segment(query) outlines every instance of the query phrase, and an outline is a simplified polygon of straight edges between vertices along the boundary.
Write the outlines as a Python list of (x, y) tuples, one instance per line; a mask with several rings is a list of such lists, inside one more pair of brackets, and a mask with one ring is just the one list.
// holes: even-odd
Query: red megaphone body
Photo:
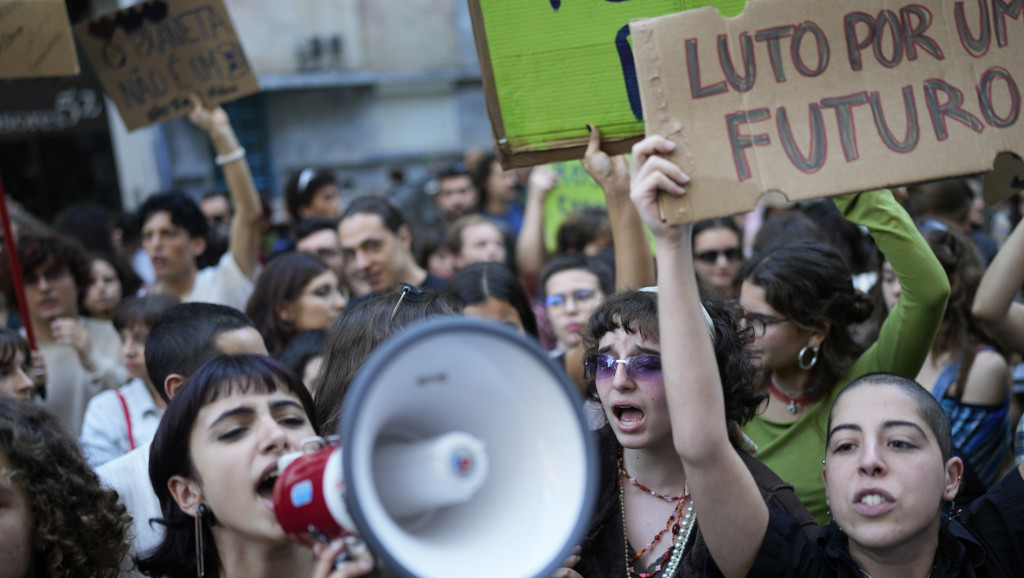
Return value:
[(275, 515), (288, 536), (293, 540), (310, 547), (317, 541), (328, 542), (340, 537), (357, 533), (344, 503), (345, 486), (341, 463), (342, 449), (337, 443), (320, 440), (302, 452), (294, 452), (281, 457), (279, 461), (279, 476), (274, 487), (273, 499)]

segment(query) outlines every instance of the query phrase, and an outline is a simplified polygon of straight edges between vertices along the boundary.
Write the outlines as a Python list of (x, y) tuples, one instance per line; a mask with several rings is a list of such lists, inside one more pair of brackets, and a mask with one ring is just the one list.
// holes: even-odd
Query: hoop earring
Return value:
[[(818, 360), (819, 346), (814, 346), (806, 345), (798, 352), (798, 366), (803, 370), (809, 370), (814, 367)], [(809, 349), (813, 354), (813, 355), (809, 362), (805, 362), (806, 353)]]
[(203, 534), (203, 520), (207, 514), (208, 508), (203, 504), (199, 504), (198, 513), (194, 518), (195, 524), (196, 564), (196, 571), (199, 578), (205, 577), (205, 563), (204, 556), (205, 552)]

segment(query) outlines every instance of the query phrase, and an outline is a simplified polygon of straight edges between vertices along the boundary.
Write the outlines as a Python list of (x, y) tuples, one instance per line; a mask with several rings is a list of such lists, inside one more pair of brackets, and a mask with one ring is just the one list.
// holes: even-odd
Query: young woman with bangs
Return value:
[(343, 542), (319, 549), (319, 559), (286, 536), (273, 513), (272, 491), (280, 456), (301, 449), (301, 441), (316, 435), (314, 405), (306, 388), (291, 371), (269, 357), (251, 355), (213, 357), (191, 376), (169, 405), (152, 444), (149, 469), (151, 482), (160, 502), (167, 537), (151, 554), (139, 561), (139, 569), (148, 576), (294, 577), (343, 578), (366, 575), (373, 567), (368, 552), (332, 569), (335, 557), (343, 551)]

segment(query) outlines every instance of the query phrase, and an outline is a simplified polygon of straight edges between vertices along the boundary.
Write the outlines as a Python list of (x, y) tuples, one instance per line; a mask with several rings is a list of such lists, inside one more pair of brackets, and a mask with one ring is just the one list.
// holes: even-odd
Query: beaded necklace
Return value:
[(618, 476), (627, 478), (630, 484), (651, 495), (669, 503), (677, 502), (686, 498), (687, 493), (685, 492), (677, 496), (669, 496), (662, 494), (650, 489), (629, 475), (625, 468), (621, 459), (620, 458), (618, 469)]
[[(626, 472), (621, 455), (618, 466), (620, 476), (617, 482), (622, 516), (627, 578), (651, 578), (660, 572), (663, 577), (669, 578), (674, 575), (682, 558), (695, 522), (692, 500), (686, 491), (678, 497), (664, 496), (649, 489), (630, 477)], [(632, 555), (628, 537), (625, 507), (623, 477), (627, 478), (631, 484), (652, 495), (668, 502), (677, 502), (663, 529), (640, 551)], [(652, 572), (638, 572), (633, 567), (633, 563), (640, 559), (671, 527), (673, 544), (662, 556)]]

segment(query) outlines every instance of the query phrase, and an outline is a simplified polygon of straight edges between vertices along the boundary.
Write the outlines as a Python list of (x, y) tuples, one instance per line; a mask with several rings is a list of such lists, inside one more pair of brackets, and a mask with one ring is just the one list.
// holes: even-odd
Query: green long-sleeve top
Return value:
[(793, 422), (774, 422), (759, 415), (744, 426), (744, 432), (758, 445), (758, 458), (796, 489), (796, 493), (820, 525), (828, 523), (826, 497), (822, 474), (828, 414), (838, 393), (853, 379), (872, 372), (891, 372), (914, 379), (927, 356), (943, 316), (950, 289), (946, 274), (909, 216), (887, 189), (834, 198), (835, 204), (848, 220), (866, 227), (889, 262), (901, 285), (901, 296), (880, 329), (878, 338), (837, 381), (829, 395)]

